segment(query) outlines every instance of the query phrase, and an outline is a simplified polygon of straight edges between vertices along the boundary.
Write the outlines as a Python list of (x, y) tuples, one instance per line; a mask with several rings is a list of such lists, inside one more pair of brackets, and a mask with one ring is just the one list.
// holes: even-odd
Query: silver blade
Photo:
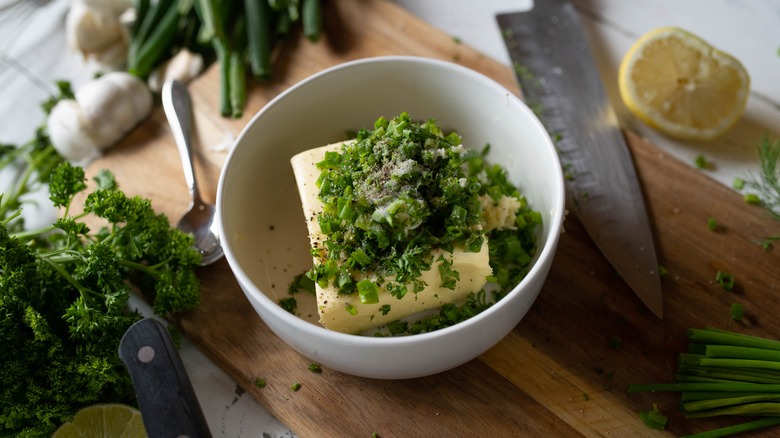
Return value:
[(533, 10), (523, 13), (499, 14), (497, 18), (521, 89), (527, 104), (535, 110), (556, 142), (567, 179), (568, 208), (575, 213), (595, 243), (610, 263), (649, 309), (659, 317), (663, 317), (663, 303), (658, 265), (651, 229), (631, 155), (605, 91), (573, 5), (565, 0), (536, 0)]

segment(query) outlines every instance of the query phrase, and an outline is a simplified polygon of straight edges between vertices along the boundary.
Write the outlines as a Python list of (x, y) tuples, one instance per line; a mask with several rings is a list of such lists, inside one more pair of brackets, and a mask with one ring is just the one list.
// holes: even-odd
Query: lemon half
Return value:
[(104, 438), (146, 438), (147, 434), (144, 427), (140, 411), (130, 406), (119, 404), (100, 404), (86, 407), (78, 411), (72, 421), (59, 427), (52, 436), (52, 438), (69, 438), (73, 437)]
[(622, 99), (631, 112), (647, 124), (670, 136), (692, 140), (711, 140), (721, 135), (733, 126), (743, 114), (749, 93), (750, 81), (748, 73), (739, 61), (730, 55), (718, 50), (697, 36), (676, 27), (664, 27), (652, 31), (639, 38), (629, 50), (622, 60), (619, 73), (619, 88)]

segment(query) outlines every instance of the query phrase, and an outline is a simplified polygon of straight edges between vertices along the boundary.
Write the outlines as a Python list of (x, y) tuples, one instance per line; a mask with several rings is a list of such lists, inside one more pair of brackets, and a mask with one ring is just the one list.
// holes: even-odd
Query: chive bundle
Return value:
[(293, 24), (300, 21), (305, 36), (312, 41), (317, 41), (322, 31), (321, 0), (271, 0), (222, 1), (218, 0), (135, 0), (136, 21), (131, 30), (131, 40), (128, 52), (128, 71), (141, 78), (147, 78), (153, 70), (183, 48), (202, 54), (206, 60), (219, 62), (220, 80), (220, 113), (224, 116), (241, 117), (246, 103), (246, 83), (248, 74), (259, 79), (270, 79), (272, 72), (272, 51), (275, 44), (289, 35)]
[(676, 391), (681, 393), (680, 408), (686, 418), (699, 418), (728, 415), (766, 417), (760, 419), (695, 435), (699, 437), (719, 437), (780, 424), (780, 341), (711, 328), (689, 330), (688, 335), (691, 342), (688, 351), (680, 355), (676, 377), (677, 383), (645, 384), (630, 384), (627, 392), (649, 392)]

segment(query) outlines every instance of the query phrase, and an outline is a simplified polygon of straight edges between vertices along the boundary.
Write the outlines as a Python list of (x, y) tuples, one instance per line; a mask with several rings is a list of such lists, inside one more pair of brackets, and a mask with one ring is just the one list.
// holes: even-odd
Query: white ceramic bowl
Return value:
[[(220, 230), (226, 258), (250, 303), (268, 326), (297, 352), (327, 367), (357, 376), (391, 379), (413, 378), (445, 371), (475, 358), (501, 340), (520, 321), (535, 300), (549, 271), (562, 227), (564, 212), (564, 182), (556, 151), (544, 127), (522, 101), (490, 78), (454, 63), (415, 57), (378, 57), (341, 64), (314, 75), (285, 91), (256, 114), (239, 136), (220, 176), (217, 199)], [(378, 117), (392, 118), (405, 111), (418, 120), (435, 119), (445, 131), (455, 130), (462, 136), (465, 147), (481, 148), (490, 143), (489, 161), (503, 165), (532, 208), (543, 213), (543, 227), (539, 230), (538, 252), (529, 275), (502, 300), (474, 318), (439, 331), (404, 337), (367, 337), (333, 332), (318, 325), (315, 302), (301, 304), (302, 293), (297, 295), (302, 316), (295, 316), (279, 307), (278, 300), (286, 295), (291, 278), (312, 266), (307, 231), (289, 159), (299, 151), (346, 139), (348, 131), (371, 126)]]

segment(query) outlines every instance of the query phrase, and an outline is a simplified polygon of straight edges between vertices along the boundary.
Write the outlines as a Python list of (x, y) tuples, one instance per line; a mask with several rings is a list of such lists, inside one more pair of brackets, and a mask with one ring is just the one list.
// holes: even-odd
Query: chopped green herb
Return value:
[(761, 200), (759, 196), (753, 193), (748, 193), (743, 195), (743, 200), (744, 198), (745, 203), (753, 205), (759, 205), (761, 204)]
[(667, 417), (661, 413), (658, 409), (657, 405), (654, 402), (652, 409), (648, 411), (640, 412), (640, 416), (646, 426), (652, 429), (660, 430), (664, 429), (667, 421)]
[(296, 275), (291, 283), (288, 288), (288, 292), (292, 295), (300, 291), (305, 291), (314, 294), (316, 293), (314, 281), (308, 277), (307, 277), (305, 273), (301, 273)]
[(735, 320), (736, 321), (742, 321), (743, 317), (743, 305), (740, 303), (735, 303), (731, 305), (730, 313), (731, 315), (731, 319)]
[(266, 382), (265, 380), (261, 378), (257, 378), (254, 383), (254, 386), (260, 389), (262, 389), (266, 387)]
[(385, 304), (380, 307), (380, 311), (383, 316), (387, 315), (390, 311), (391, 309), (391, 305), (387, 304)]
[(296, 392), (300, 390), (302, 386), (301, 383), (295, 382), (297, 383), (292, 384), (290, 387), (291, 390)]
[(744, 179), (737, 177), (733, 179), (732, 187), (737, 190), (742, 190), (745, 186), (746, 183)]
[[(482, 291), (462, 306), (448, 307), (424, 322), (405, 326), (402, 332), (396, 324), (391, 332), (402, 333), (407, 329), (426, 330), (457, 322), (486, 308), (514, 287), (526, 274), (536, 249), (536, 230), (542, 223), (542, 215), (530, 208), (501, 166), (486, 163), (489, 144), (481, 151), (465, 149), (457, 133), (444, 133), (432, 120), (422, 123), (413, 122), (406, 112), (391, 120), (379, 117), (372, 130), (360, 129), (354, 142), (344, 143), (339, 152), (328, 152), (317, 166), (320, 171), (317, 185), (324, 209), (316, 218), (325, 237), (325, 249), (311, 253), (320, 260), (304, 275), (316, 286), (337, 288), (339, 294), (358, 294), (362, 304), (378, 303), (381, 287), (400, 300), (409, 292), (417, 294), (428, 286), (419, 279), (422, 272), (432, 267), (434, 249), (452, 250), (457, 246), (469, 252), (479, 252), (487, 238), (492, 277), (501, 288), (489, 301)], [(482, 205), (487, 196), (497, 202), (504, 197), (514, 197), (521, 206), (515, 213), (515, 229), (482, 230)], [(451, 267), (453, 261), (443, 256), (437, 260), (442, 288), (455, 289), (461, 274)], [(291, 292), (304, 286), (302, 277), (297, 277), (291, 286)], [(359, 311), (355, 306), (347, 305), (345, 310), (354, 316)], [(379, 311), (385, 316), (391, 307), (383, 305)], [(364, 277), (371, 272), (370, 281)]]
[(452, 36), (452, 41), (456, 44), (461, 44), (462, 42), (461, 38), (460, 38), (456, 36)]
[(318, 374), (322, 372), (321, 366), (317, 363), (310, 363), (308, 367), (309, 370), (314, 373), (318, 373)]
[(583, 400), (585, 401), (589, 401), (590, 399), (589, 395), (587, 393), (583, 393)]
[(658, 267), (659, 271), (659, 277), (663, 279), (668, 277), (669, 273), (668, 269), (664, 266), (663, 265), (659, 265)]
[(614, 349), (619, 349), (622, 345), (622, 341), (619, 337), (615, 336), (614, 336), (610, 338), (608, 342), (609, 348)]
[(452, 261), (445, 259), (442, 254), (437, 260), (439, 262), (438, 269), (440, 274), (441, 282), (440, 286), (451, 290), (455, 289), (457, 282), (460, 278), (459, 273), (451, 268), (452, 266)]
[(712, 231), (716, 231), (718, 228), (718, 224), (716, 219), (712, 217), (709, 217), (707, 220), (707, 225), (708, 229)]
[(715, 278), (715, 280), (724, 290), (731, 291), (735, 284), (735, 280), (732, 274), (722, 271), (717, 271)]
[(694, 162), (695, 166), (700, 169), (712, 169), (713, 167), (712, 163), (710, 163), (703, 155), (699, 155), (695, 158)]
[(295, 314), (297, 310), (297, 302), (296, 298), (292, 297), (285, 297), (281, 299), (280, 298), (279, 303), (280, 307), (292, 314)]

